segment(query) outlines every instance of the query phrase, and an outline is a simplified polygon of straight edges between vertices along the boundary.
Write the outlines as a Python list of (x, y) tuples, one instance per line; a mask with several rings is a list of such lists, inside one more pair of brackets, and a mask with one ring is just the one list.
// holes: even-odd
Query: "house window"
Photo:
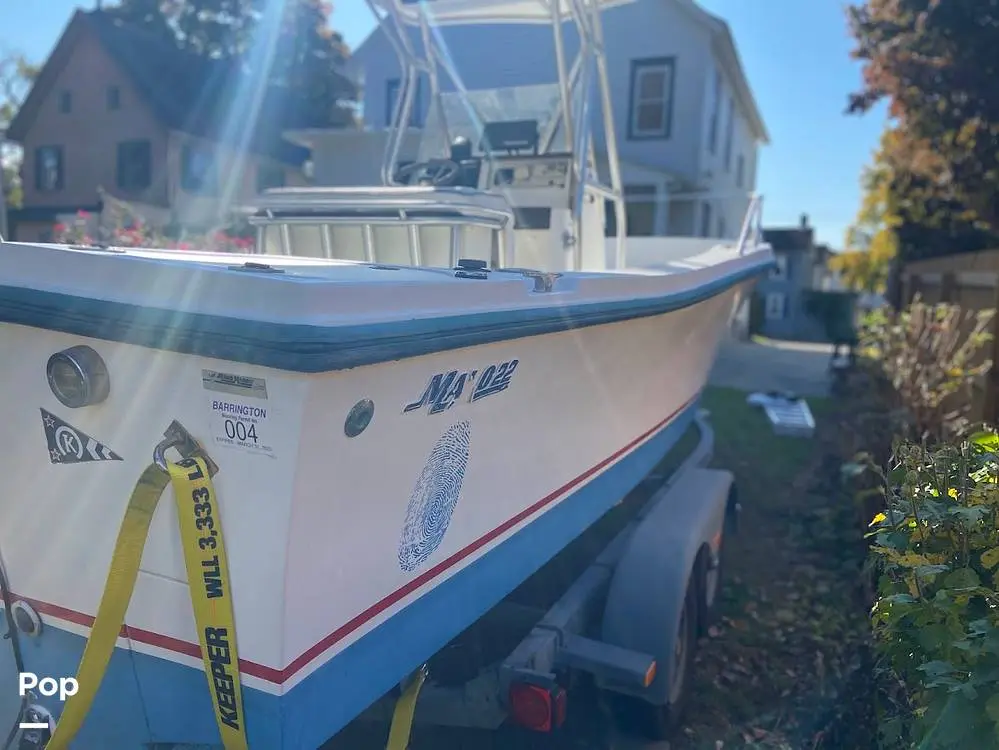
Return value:
[[(655, 236), (656, 211), (657, 207), (657, 190), (655, 185), (626, 185), (624, 189), (625, 210), (627, 223), (626, 232), (627, 236)], [(613, 202), (605, 201), (605, 234), (609, 237), (616, 236), (617, 230), (616, 214)]]
[(711, 203), (702, 203), (701, 218), (700, 237), (710, 237), (711, 228), (712, 208)]
[(628, 136), (632, 139), (655, 138), (666, 138), (670, 137), (675, 63), (675, 58), (654, 58), (656, 59), (633, 60), (631, 64), (630, 105), (628, 127)]
[(718, 131), (721, 105), (721, 95), (722, 79), (719, 71), (715, 71), (714, 78), (713, 98), (710, 123), (709, 128), (709, 137), (708, 146), (710, 154), (715, 154), (717, 150)]
[(188, 193), (214, 193), (217, 188), (217, 166), (213, 153), (208, 147), (189, 143), (183, 146), (181, 157), (181, 188)]
[(256, 179), (256, 189), (259, 194), (269, 189), (284, 187), (286, 183), (286, 178), (284, 169), (280, 165), (271, 163), (262, 163), (257, 166)]
[(117, 184), (120, 189), (130, 191), (142, 190), (149, 187), (152, 181), (151, 144), (149, 140), (134, 140), (121, 142), (117, 146)]
[(656, 203), (656, 187), (652, 185), (630, 185), (624, 187), (624, 192), (627, 226), (627, 235), (632, 236), (651, 236), (655, 234)]
[[(385, 122), (386, 126), (391, 126), (394, 120), (396, 104), (401, 87), (401, 81), (398, 77), (386, 81), (386, 107)], [(423, 82), (422, 78), (418, 78), (414, 93), (409, 123), (409, 127), (422, 127), (422, 96)]]
[(717, 224), (717, 236), (720, 238), (726, 238), (727, 234), (727, 230), (726, 221), (724, 216), (719, 216)]
[(60, 113), (70, 113), (72, 109), (72, 95), (70, 91), (64, 90), (60, 92), (59, 99), (59, 109)]
[(739, 155), (736, 164), (736, 186), (740, 188), (743, 187), (745, 168), (745, 159), (744, 155)]
[(769, 320), (779, 320), (785, 318), (786, 306), (786, 294), (777, 292), (771, 292), (766, 295), (765, 308), (765, 317)]
[(106, 99), (107, 109), (110, 111), (115, 111), (120, 109), (120, 88), (117, 86), (108, 86), (106, 93)]
[(63, 148), (59, 146), (45, 146), (35, 149), (35, 175), (36, 189), (40, 192), (51, 192), (61, 190), (64, 182)]
[(734, 131), (734, 101), (731, 96), (728, 100), (728, 113), (724, 157), (724, 165), (727, 172), (731, 169), (732, 154)]
[(782, 254), (775, 254), (775, 261), (776, 265), (769, 271), (769, 278), (776, 280), (786, 280), (788, 277), (788, 260), (786, 256)]

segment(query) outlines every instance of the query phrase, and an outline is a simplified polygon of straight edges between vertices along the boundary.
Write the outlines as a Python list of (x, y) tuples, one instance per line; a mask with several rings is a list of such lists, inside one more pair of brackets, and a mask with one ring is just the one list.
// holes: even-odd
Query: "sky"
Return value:
[[(731, 28), (749, 81), (772, 140), (760, 153), (758, 189), (765, 197), (764, 220), (766, 226), (795, 225), (803, 212), (816, 229), (818, 239), (840, 250), (845, 230), (860, 207), (860, 171), (870, 160), (885, 122), (884, 107), (864, 116), (844, 115), (848, 94), (860, 85), (860, 68), (849, 56), (852, 44), (848, 34), (842, 0), (698, 0), (705, 9), (725, 19)], [(34, 62), (43, 60), (48, 55), (76, 7), (94, 8), (95, 0), (0, 0), (0, 49), (23, 52)], [(373, 29), (374, 21), (363, 0), (337, 0), (331, 21), (353, 49)]]

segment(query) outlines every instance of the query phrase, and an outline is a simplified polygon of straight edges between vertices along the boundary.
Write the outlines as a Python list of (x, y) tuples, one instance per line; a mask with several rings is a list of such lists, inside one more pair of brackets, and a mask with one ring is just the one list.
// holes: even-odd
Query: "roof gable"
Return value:
[(752, 131), (763, 144), (770, 144), (770, 138), (747, 78), (729, 25), (725, 20), (706, 11), (694, 0), (671, 0), (687, 11), (697, 21), (711, 31), (716, 47), (716, 53), (722, 66), (729, 74), (738, 102), (746, 115)]
[(41, 108), (62, 71), (70, 61), (77, 42), (85, 31), (84, 26), (84, 14), (77, 10), (59, 38), (55, 47), (41, 68), (25, 99), (9, 124), (5, 135), (9, 141), (18, 142), (23, 141), (39, 113)]
[(83, 34), (92, 32), (112, 60), (130, 80), (157, 120), (168, 128), (219, 142), (227, 142), (292, 165), (301, 165), (308, 157), (310, 151), (280, 138), (281, 124), (267, 112), (286, 112), (287, 108), (275, 108), (282, 92), (274, 90), (266, 92), (251, 132), (246, 132), (247, 118), (238, 114), (240, 110), (249, 108), (251, 98), (239, 65), (228, 61), (213, 60), (178, 50), (166, 41), (142, 28), (122, 23), (111, 14), (103, 11), (76, 11), (8, 130), (8, 137), (13, 141), (23, 140), (62, 69), (71, 61), (74, 49)]

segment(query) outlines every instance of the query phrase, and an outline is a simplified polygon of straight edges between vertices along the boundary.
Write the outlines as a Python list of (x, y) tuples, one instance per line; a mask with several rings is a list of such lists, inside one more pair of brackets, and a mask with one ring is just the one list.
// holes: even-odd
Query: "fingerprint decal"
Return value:
[(401, 536), (398, 557), (400, 567), (407, 572), (412, 572), (422, 565), (441, 545), (458, 501), (469, 456), (470, 434), (470, 422), (462, 421), (453, 425), (443, 434), (430, 454), (411, 495)]

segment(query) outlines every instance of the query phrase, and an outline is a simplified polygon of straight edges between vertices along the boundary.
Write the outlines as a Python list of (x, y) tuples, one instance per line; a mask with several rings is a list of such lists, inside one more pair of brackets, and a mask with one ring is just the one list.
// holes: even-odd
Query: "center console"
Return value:
[(547, 154), (543, 155), (516, 155), (504, 156), (494, 155), (490, 160), (485, 160), (480, 171), (478, 189), (490, 192), (502, 192), (513, 208), (570, 208), (572, 197), (572, 156), (565, 154)]

